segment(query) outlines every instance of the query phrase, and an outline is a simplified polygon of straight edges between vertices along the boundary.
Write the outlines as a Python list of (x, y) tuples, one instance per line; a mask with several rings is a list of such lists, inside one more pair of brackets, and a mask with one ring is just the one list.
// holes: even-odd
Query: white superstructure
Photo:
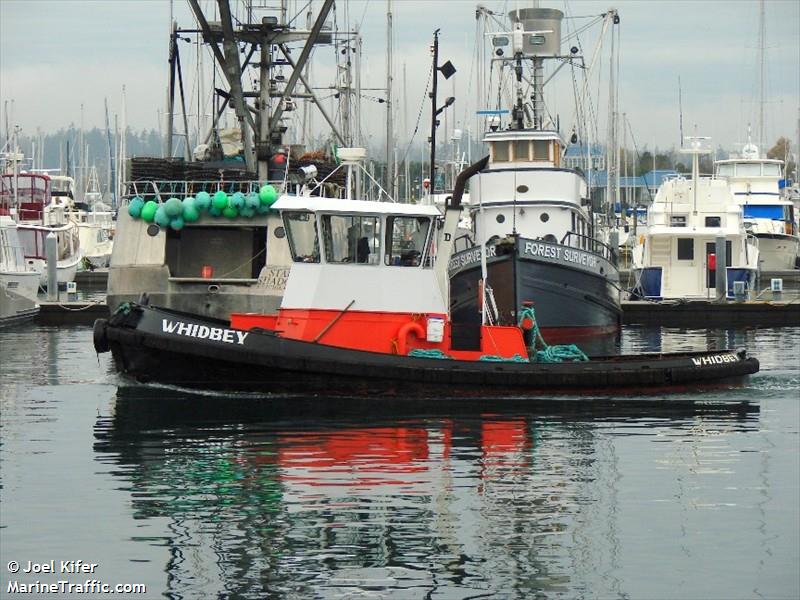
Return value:
[(716, 238), (726, 238), (726, 296), (732, 296), (734, 282), (741, 281), (751, 290), (758, 267), (759, 249), (757, 240), (745, 230), (742, 209), (725, 180), (699, 176), (698, 155), (705, 152), (695, 140), (694, 146), (684, 152), (693, 154), (693, 172), (691, 180), (681, 177), (667, 180), (661, 185), (648, 212), (647, 225), (637, 240), (633, 252), (633, 265), (637, 280), (636, 294), (645, 298), (691, 299), (717, 297), (716, 272), (718, 258), (721, 266), (722, 258), (716, 256)]
[(435, 206), (310, 197), (282, 196), (273, 207), (282, 213), (290, 247), (295, 260), (290, 272), (281, 305), (282, 309), (312, 309), (351, 308), (355, 311), (447, 314), (447, 276), (434, 268), (434, 224), (442, 215)]
[(736, 199), (743, 209), (744, 222), (746, 229), (759, 239), (760, 259), (760, 268), (764, 271), (794, 269), (800, 241), (794, 214), (795, 209), (791, 200), (781, 193), (779, 183), (783, 176), (783, 161), (775, 159), (761, 158), (756, 144), (748, 143), (744, 148), (740, 157), (716, 161), (715, 166), (715, 173), (717, 177), (728, 182)]

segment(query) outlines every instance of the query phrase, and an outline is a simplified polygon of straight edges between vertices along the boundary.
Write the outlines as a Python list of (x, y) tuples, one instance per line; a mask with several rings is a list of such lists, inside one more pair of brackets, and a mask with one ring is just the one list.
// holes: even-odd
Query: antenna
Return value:
[(678, 79), (679, 105), (679, 118), (680, 140), (680, 147), (683, 148), (684, 133), (683, 132), (683, 124), (682, 101), (682, 96), (681, 79), (679, 74)]

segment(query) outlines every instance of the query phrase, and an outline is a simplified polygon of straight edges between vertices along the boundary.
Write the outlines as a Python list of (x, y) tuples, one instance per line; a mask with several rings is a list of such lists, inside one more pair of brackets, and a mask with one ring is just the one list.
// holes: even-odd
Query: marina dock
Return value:
[[(789, 299), (718, 303), (707, 301), (689, 301), (685, 302), (669, 301), (661, 302), (623, 301), (623, 325), (658, 325), (674, 327), (741, 326), (800, 326), (800, 296), (784, 294)], [(108, 318), (109, 310), (106, 302), (75, 300), (40, 301), (40, 310), (35, 320), (38, 324), (55, 325), (91, 325), (97, 318)]]

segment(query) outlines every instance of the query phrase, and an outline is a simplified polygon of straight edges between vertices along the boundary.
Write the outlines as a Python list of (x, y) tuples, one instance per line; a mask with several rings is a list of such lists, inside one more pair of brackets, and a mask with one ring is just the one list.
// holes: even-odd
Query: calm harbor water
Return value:
[[(97, 580), (105, 584), (144, 584), (147, 593), (114, 595), (135, 598), (695, 598), (800, 598), (800, 328), (723, 330), (625, 328), (620, 344), (624, 352), (745, 346), (761, 360), (762, 371), (737, 388), (681, 392), (669, 398), (700, 401), (669, 410), (659, 403), (565, 411), (565, 403), (505, 404), (435, 407), (382, 406), (378, 398), (341, 408), (318, 398), (295, 409), (292, 399), (199, 395), (126, 384), (114, 376), (109, 356), (93, 353), (90, 327), (59, 328), (28, 325), (0, 332), (0, 597), (109, 597), (96, 594), (9, 593), (9, 585)], [(9, 562), (49, 564), (52, 559), (57, 573), (9, 573)], [(61, 560), (97, 563), (92, 572), (62, 573)], [(704, 401), (730, 401), (723, 408)]]

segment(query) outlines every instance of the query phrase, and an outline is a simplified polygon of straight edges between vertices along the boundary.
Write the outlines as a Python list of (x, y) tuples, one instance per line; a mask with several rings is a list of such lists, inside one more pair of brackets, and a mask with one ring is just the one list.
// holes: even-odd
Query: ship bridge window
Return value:
[(761, 163), (738, 163), (736, 166), (736, 175), (739, 177), (746, 177), (761, 176)]
[(734, 164), (721, 164), (718, 168), (718, 176), (725, 177), (729, 177), (734, 175)]
[(492, 143), (492, 158), (494, 162), (507, 162), (510, 160), (509, 149), (509, 141), (497, 141)]
[(320, 257), (316, 221), (313, 214), (308, 212), (284, 212), (283, 218), (288, 237), (291, 254), (294, 262), (307, 262), (316, 263), (320, 262)]
[(533, 140), (533, 148), (534, 154), (533, 159), (537, 161), (546, 161), (550, 160), (550, 155), (549, 151), (550, 147), (550, 142), (547, 140)]
[(780, 165), (777, 164), (767, 163), (762, 165), (762, 175), (767, 176), (780, 177), (781, 173), (780, 169)]
[(675, 227), (686, 227), (686, 215), (672, 215), (670, 218), (670, 226)]
[(530, 143), (526, 140), (514, 140), (513, 145), (514, 161), (519, 162), (525, 162), (530, 161), (529, 152)]
[(431, 266), (430, 254), (431, 256), (430, 238), (431, 221), (429, 217), (390, 217), (387, 221), (387, 234), (386, 245), (387, 251), (384, 259), (385, 265), (402, 266)]
[(717, 216), (705, 216), (705, 227), (721, 227), (721, 217)]
[(377, 216), (351, 215), (325, 215), (322, 219), (323, 236), (326, 262), (335, 263), (376, 264), (379, 251), (379, 243), (380, 221)]

